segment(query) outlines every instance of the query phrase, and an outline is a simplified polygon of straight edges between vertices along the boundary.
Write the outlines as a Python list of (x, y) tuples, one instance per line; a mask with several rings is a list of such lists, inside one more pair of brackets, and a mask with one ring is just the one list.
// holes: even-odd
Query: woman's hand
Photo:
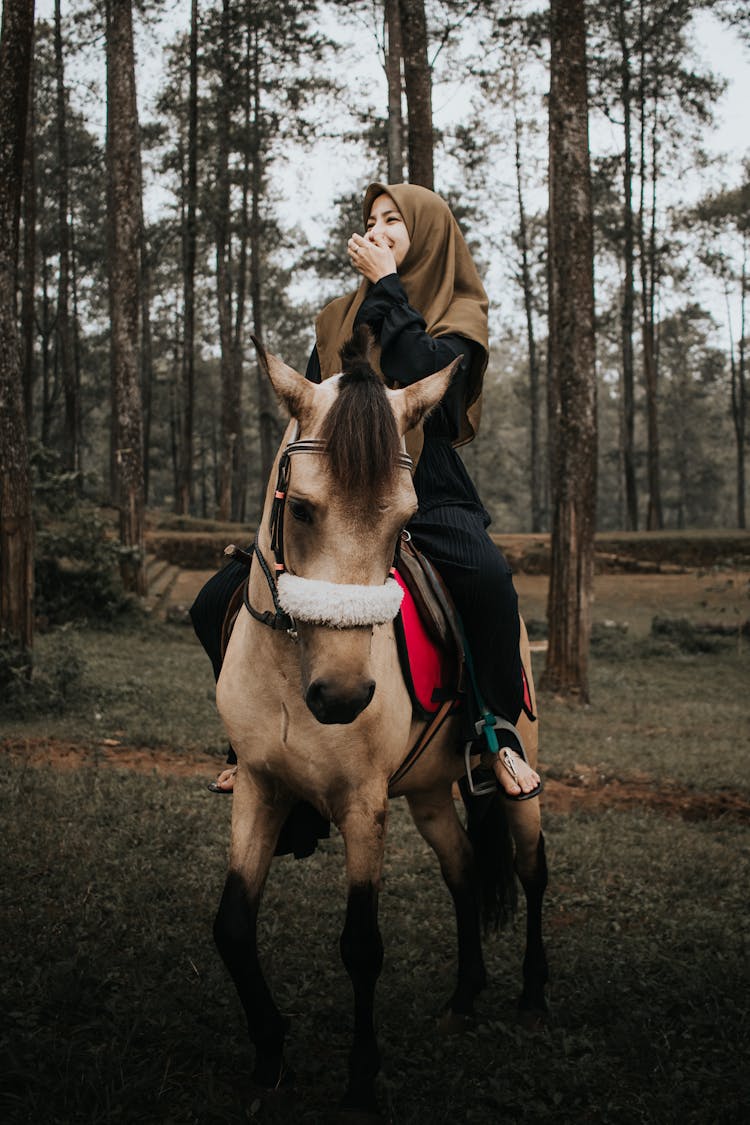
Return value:
[(384, 277), (397, 272), (396, 262), (391, 247), (379, 236), (362, 236), (356, 233), (351, 236), (347, 246), (349, 258), (355, 270), (368, 280), (375, 283)]

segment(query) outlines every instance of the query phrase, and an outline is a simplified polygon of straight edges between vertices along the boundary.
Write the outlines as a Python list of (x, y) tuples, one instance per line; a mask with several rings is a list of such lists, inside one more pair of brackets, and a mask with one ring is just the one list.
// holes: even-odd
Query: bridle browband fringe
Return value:
[[(284, 554), (284, 518), (292, 456), (299, 454), (327, 454), (328, 442), (317, 438), (296, 439), (299, 427), (297, 422), (292, 440), (286, 446), (280, 459), (269, 522), (272, 549), (275, 561), (275, 576), (272, 572), (255, 539), (250, 557), (257, 557), (273, 599), (274, 611), (257, 611), (249, 600), (250, 573), (245, 584), (243, 599), (245, 607), (257, 621), (272, 628), (285, 630), (293, 640), (297, 640), (296, 621), (342, 629), (385, 624), (397, 615), (402, 597), (401, 588), (391, 575), (382, 586), (366, 586), (318, 581), (287, 573)], [(397, 467), (413, 471), (413, 460), (403, 451), (397, 458)]]

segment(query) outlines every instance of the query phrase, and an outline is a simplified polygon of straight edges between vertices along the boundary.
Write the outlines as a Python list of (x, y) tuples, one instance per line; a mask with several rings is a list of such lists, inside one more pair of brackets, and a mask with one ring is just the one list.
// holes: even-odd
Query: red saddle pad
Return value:
[(394, 575), (404, 594), (400, 612), (402, 637), (398, 646), (404, 678), (414, 701), (428, 715), (435, 714), (444, 700), (455, 693), (455, 667), (450, 655), (439, 648), (429, 635), (422, 621), (413, 598), (399, 573)]
[[(396, 632), (402, 673), (414, 704), (422, 710), (427, 717), (438, 711), (442, 702), (451, 697), (457, 699), (455, 661), (450, 653), (436, 645), (426, 629), (413, 598), (401, 575), (397, 571), (394, 576), (401, 587), (404, 595), (399, 613)], [(522, 665), (523, 697), (523, 708), (530, 720), (535, 721), (528, 678)]]

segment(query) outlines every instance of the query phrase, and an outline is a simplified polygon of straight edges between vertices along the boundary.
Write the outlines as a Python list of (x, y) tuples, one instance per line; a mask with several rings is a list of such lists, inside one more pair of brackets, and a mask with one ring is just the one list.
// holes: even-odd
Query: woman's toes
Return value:
[(496, 777), (507, 794), (511, 796), (516, 796), (522, 793), (530, 793), (536, 788), (540, 780), (538, 774), (517, 754), (508, 747), (503, 747), (498, 755), (494, 767)]
[(234, 783), (237, 770), (235, 767), (222, 771), (217, 778), (216, 784), (220, 788), (226, 791), (232, 791), (234, 787)]

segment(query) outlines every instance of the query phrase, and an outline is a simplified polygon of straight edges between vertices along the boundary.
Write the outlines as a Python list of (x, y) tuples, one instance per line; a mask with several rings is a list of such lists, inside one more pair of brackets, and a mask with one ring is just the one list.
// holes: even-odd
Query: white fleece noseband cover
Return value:
[(308, 579), (284, 572), (276, 579), (280, 605), (285, 612), (298, 621), (341, 629), (384, 624), (394, 619), (401, 605), (403, 591), (394, 578), (389, 577), (383, 586), (351, 585)]

